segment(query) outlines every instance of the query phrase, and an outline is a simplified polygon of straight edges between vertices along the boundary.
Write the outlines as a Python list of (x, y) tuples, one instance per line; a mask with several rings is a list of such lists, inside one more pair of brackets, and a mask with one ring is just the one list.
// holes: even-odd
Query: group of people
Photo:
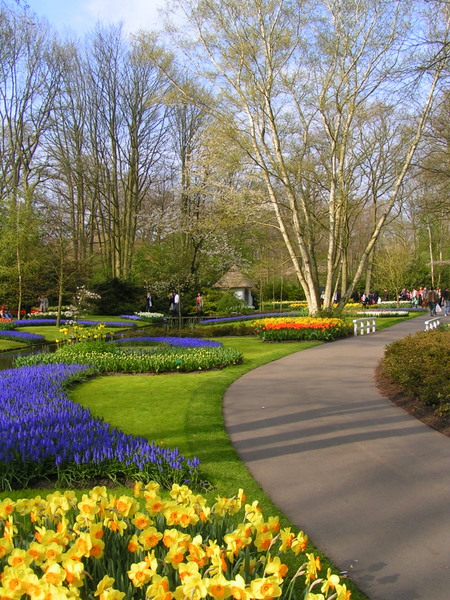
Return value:
[[(169, 302), (168, 311), (171, 316), (175, 316), (179, 314), (180, 307), (180, 298), (178, 292), (171, 292), (169, 295)], [(201, 315), (203, 311), (203, 298), (200, 292), (197, 293), (195, 310), (197, 315)], [(146, 297), (146, 308), (147, 312), (151, 312), (153, 305), (153, 301), (152, 296), (149, 290)]]
[[(398, 296), (398, 300), (410, 302), (412, 307), (417, 307), (428, 308), (431, 316), (435, 316), (439, 313), (443, 311), (445, 316), (450, 316), (450, 293), (449, 288), (420, 287), (417, 289), (415, 288), (411, 291), (405, 288), (402, 289)], [(386, 288), (381, 296), (378, 292), (372, 292), (368, 294), (355, 291), (352, 297), (353, 301), (361, 303), (365, 307), (389, 300), (389, 294)]]
[(0, 310), (0, 318), (2, 319), (6, 319), (10, 320), (12, 319), (12, 315), (11, 314), (6, 306), (7, 305), (1, 305)]
[(450, 316), (450, 291), (448, 287), (442, 288), (435, 288), (432, 286), (429, 288), (425, 287), (415, 288), (411, 291), (404, 288), (399, 295), (399, 299), (405, 301), (410, 301), (412, 306), (428, 308), (431, 316), (436, 316), (438, 312), (444, 312), (444, 316)]

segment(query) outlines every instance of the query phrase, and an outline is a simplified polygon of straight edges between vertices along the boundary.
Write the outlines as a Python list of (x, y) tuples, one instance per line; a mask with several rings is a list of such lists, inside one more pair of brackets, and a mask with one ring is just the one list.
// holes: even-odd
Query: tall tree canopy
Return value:
[[(189, 68), (196, 66), (199, 77), (208, 82), (217, 100), (210, 108), (234, 141), (244, 150), (265, 186), (265, 203), (270, 205), (311, 312), (317, 312), (320, 306), (320, 287), (325, 286), (323, 308), (331, 307), (340, 279), (345, 303), (362, 276), (371, 252), (391, 211), (401, 199), (403, 183), (433, 105), (433, 100), (448, 66), (448, 28), (449, 6), (432, 3), (373, 0), (175, 0), (176, 6), (183, 11), (190, 28), (183, 27), (178, 39), (189, 60)], [(352, 230), (361, 219), (366, 225), (366, 240), (355, 260), (355, 250), (352, 246)], [(347, 268), (350, 252), (355, 262), (350, 274)], [(374, 205), (376, 209), (371, 220), (366, 213)], [(380, 127), (370, 128), (372, 120), (380, 121)]]

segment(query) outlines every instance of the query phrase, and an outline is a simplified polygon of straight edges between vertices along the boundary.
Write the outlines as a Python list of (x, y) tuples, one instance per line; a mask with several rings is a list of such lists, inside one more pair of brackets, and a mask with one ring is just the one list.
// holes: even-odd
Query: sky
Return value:
[(69, 30), (80, 36), (94, 28), (97, 20), (106, 25), (122, 21), (126, 33), (132, 33), (141, 29), (150, 30), (157, 30), (161, 28), (161, 20), (158, 15), (158, 9), (165, 5), (165, 0), (26, 0), (31, 11), (41, 17), (45, 17), (51, 25), (61, 33)]

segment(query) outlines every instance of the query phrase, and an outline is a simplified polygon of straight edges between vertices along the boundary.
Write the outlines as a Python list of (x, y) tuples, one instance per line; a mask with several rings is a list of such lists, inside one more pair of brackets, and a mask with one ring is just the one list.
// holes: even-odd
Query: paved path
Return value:
[(239, 454), (263, 489), (296, 526), (306, 531), (313, 542), (373, 600), (450, 600), (450, 439), (424, 425), (381, 395), (374, 382), (374, 372), (387, 344), (424, 328), (424, 322), (429, 316), (422, 316), (370, 335), (349, 338), (296, 353), (247, 373), (229, 388), (224, 399), (224, 413), (227, 430)]

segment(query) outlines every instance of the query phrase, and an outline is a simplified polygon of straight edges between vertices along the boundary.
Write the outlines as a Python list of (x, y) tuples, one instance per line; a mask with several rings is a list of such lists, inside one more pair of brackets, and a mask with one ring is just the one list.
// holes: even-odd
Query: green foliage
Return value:
[(246, 302), (236, 297), (233, 293), (229, 292), (222, 293), (222, 294), (217, 303), (216, 308), (217, 315), (226, 316), (236, 314), (249, 314), (249, 308)]
[(387, 348), (381, 367), (381, 374), (397, 382), (406, 393), (415, 395), (419, 400), (440, 410), (445, 410), (447, 404), (450, 400), (450, 330), (438, 329), (433, 331), (421, 332), (390, 344)]
[(0, 322), (0, 331), (10, 331), (15, 330), (17, 326), (14, 321), (6, 321), (4, 322)]
[(117, 278), (114, 278), (92, 286), (93, 291), (100, 295), (101, 298), (96, 302), (96, 312), (100, 315), (110, 315), (131, 314), (138, 310), (143, 308), (145, 304), (145, 294), (142, 288), (130, 282), (121, 280)]

